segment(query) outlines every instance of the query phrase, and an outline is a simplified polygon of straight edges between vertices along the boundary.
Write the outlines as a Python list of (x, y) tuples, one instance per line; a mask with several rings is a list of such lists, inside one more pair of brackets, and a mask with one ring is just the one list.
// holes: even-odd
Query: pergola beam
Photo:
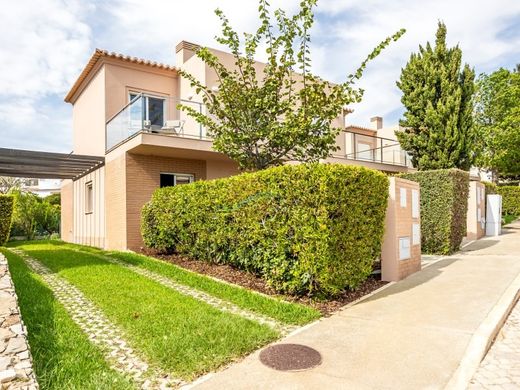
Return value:
[(17, 177), (38, 178), (77, 179), (104, 165), (104, 157), (67, 154), (54, 153), (23, 150), (0, 148), (0, 175)]

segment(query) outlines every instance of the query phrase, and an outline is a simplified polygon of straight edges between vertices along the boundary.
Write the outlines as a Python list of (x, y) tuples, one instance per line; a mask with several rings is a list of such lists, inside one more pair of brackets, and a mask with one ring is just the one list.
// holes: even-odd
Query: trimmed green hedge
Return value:
[(520, 186), (496, 186), (496, 193), (502, 195), (502, 211), (503, 215), (520, 215)]
[(483, 181), (482, 184), (486, 185), (485, 186), (485, 192), (486, 196), (492, 194), (497, 194), (497, 187), (498, 187), (495, 183)]
[(13, 210), (14, 198), (9, 195), (0, 195), (0, 245), (4, 245), (9, 238), (9, 234), (11, 229)]
[(467, 202), (469, 191), (469, 173), (456, 169), (441, 169), (443, 170), (420, 171), (412, 173), (400, 174), (403, 178), (418, 182), (420, 186), (421, 200), (420, 204), (421, 216), (421, 248), (423, 253), (442, 254), (450, 254), (458, 250), (462, 240), (466, 233)]
[(150, 202), (144, 206), (142, 216), (142, 233), (145, 244), (153, 248), (185, 254), (200, 260), (228, 264), (261, 276), (277, 291), (290, 294), (333, 295), (347, 287), (355, 288), (371, 274), (373, 262), (380, 255), (388, 193), (388, 179), (383, 173), (366, 168), (333, 164), (288, 165), (211, 181), (200, 181), (187, 185), (158, 189)]

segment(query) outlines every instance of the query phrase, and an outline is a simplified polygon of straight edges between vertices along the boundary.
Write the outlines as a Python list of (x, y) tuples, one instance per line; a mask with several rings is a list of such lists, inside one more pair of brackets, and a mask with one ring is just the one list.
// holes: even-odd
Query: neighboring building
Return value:
[(45, 197), (53, 194), (60, 193), (61, 190), (62, 180), (58, 179), (28, 179), (24, 184), (22, 189), (33, 193), (41, 197)]
[[(77, 179), (65, 181), (62, 190), (62, 238), (67, 241), (113, 249), (137, 249), (142, 246), (140, 227), (141, 208), (151, 197), (154, 190), (160, 187), (229, 176), (238, 173), (237, 165), (226, 156), (213, 150), (211, 140), (207, 136), (204, 128), (193, 119), (177, 109), (179, 101), (203, 112), (205, 108), (190, 82), (178, 74), (179, 69), (186, 70), (208, 86), (217, 87), (216, 75), (194, 54), (199, 46), (183, 41), (176, 46), (177, 67), (99, 50), (95, 52), (64, 100), (73, 105), (73, 141), (75, 154), (105, 157), (105, 165)], [(377, 138), (377, 132), (353, 127), (345, 128), (343, 115), (339, 115), (332, 125), (346, 129), (337, 138), (338, 150), (326, 161), (362, 165), (390, 172), (406, 171), (409, 167), (396, 142)], [(233, 67), (233, 56), (222, 51), (212, 50), (224, 64)], [(263, 64), (258, 63), (258, 68), (262, 70)]]
[(7, 192), (12, 189), (20, 189), (20, 190), (33, 193), (43, 198), (53, 194), (60, 193), (62, 180), (60, 179), (47, 179), (27, 178), (12, 176), (0, 177), (0, 192), (3, 193)]

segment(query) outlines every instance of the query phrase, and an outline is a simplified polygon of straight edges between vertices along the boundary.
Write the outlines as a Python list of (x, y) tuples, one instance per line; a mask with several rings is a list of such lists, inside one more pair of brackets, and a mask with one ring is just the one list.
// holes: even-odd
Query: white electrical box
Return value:
[(493, 195), (487, 195), (486, 216), (486, 236), (497, 236), (501, 234), (502, 208), (502, 195), (491, 194)]

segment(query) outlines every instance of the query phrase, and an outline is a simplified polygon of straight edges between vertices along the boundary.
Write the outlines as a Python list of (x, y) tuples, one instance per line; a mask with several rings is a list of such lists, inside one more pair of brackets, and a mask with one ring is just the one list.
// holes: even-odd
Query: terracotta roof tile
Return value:
[(68, 93), (65, 98), (65, 102), (72, 102), (72, 98), (83, 82), (88, 76), (97, 63), (102, 58), (112, 58), (132, 63), (145, 65), (156, 68), (168, 70), (177, 70), (174, 66), (144, 59), (125, 55), (118, 53), (105, 51), (107, 50), (96, 49), (81, 73)]

